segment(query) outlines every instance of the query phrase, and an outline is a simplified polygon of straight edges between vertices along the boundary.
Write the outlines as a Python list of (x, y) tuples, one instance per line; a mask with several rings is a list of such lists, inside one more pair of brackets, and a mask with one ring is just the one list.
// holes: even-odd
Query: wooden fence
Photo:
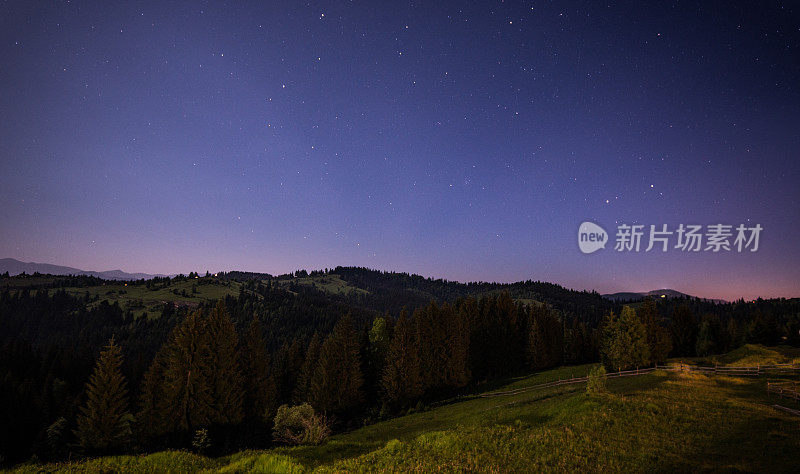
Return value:
[(767, 381), (767, 392), (774, 393), (783, 398), (789, 398), (800, 402), (800, 386), (797, 381), (789, 381), (773, 382)]
[[(662, 370), (676, 372), (694, 372), (709, 375), (752, 376), (787, 374), (800, 374), (800, 364), (788, 364), (758, 365), (751, 367), (713, 366), (698, 366), (680, 363), (668, 365), (657, 365), (653, 367), (608, 373), (605, 378), (614, 378), (643, 375), (651, 373), (657, 370)], [(541, 389), (588, 382), (588, 375), (583, 377), (573, 377), (520, 388), (501, 391), (490, 392), (478, 395), (479, 398), (488, 398), (518, 394)], [(795, 395), (797, 388), (795, 382)]]
[(784, 374), (795, 374), (800, 373), (800, 364), (781, 364), (746, 366), (698, 366), (680, 363), (669, 365), (656, 365), (657, 369), (680, 372), (695, 372), (713, 375), (748, 376), (775, 375)]

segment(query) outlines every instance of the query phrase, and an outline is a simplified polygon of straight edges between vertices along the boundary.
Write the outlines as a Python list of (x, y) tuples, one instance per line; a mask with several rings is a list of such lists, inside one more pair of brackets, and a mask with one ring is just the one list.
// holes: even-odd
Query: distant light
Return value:
[(663, 294), (662, 293), (661, 297), (664, 298), (667, 296)]

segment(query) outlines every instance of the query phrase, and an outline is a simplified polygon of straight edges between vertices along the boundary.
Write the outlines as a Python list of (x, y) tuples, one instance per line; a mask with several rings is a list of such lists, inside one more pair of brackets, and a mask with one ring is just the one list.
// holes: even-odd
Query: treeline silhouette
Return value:
[[(271, 445), (271, 422), (278, 407), (306, 402), (335, 422), (334, 430), (344, 430), (429, 406), (433, 403), (507, 377), (560, 365), (602, 360), (610, 366), (653, 362), (668, 355), (704, 355), (726, 351), (745, 343), (800, 345), (800, 305), (797, 300), (764, 300), (718, 304), (696, 299), (663, 299), (637, 304), (634, 312), (593, 293), (575, 292), (537, 281), (509, 285), (479, 283), (468, 285), (402, 274), (339, 268), (329, 271), (369, 294), (328, 294), (306, 285), (287, 286), (277, 278), (246, 278), (237, 295), (192, 309), (165, 302), (159, 315), (135, 319), (130, 312), (93, 296), (68, 294), (62, 287), (34, 290), (5, 288), (0, 294), (0, 455), (7, 464), (29, 459), (58, 460), (88, 454), (143, 451), (190, 447), (197, 430), (208, 429), (212, 454)], [(638, 353), (626, 353), (627, 344), (614, 339), (639, 333)]]

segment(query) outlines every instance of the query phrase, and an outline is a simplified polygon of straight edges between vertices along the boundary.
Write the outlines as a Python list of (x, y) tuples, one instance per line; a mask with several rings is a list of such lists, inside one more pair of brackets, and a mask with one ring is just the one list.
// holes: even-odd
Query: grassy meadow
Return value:
[[(583, 385), (564, 386), (487, 399), (475, 396), (451, 400), (433, 408), (375, 424), (334, 436), (320, 446), (281, 447), (263, 451), (246, 451), (218, 458), (209, 458), (183, 451), (170, 451), (140, 456), (114, 456), (74, 463), (18, 466), (17, 472), (361, 472), (420, 472), (443, 471), (518, 472), (699, 471), (796, 472), (800, 467), (800, 419), (774, 409), (773, 403), (800, 409), (788, 401), (768, 396), (765, 390), (766, 378), (716, 376), (658, 371), (648, 375), (608, 380), (608, 394), (586, 396)], [(722, 362), (730, 365), (798, 361), (798, 350), (783, 347), (771, 348), (749, 345), (718, 358)], [(515, 380), (499, 388), (518, 388), (554, 380), (585, 375), (591, 365), (555, 369)]]
[[(99, 306), (104, 300), (110, 304), (118, 303), (123, 311), (130, 310), (137, 319), (146, 313), (151, 318), (160, 315), (164, 302), (171, 302), (177, 305), (196, 306), (205, 301), (213, 301), (229, 295), (237, 296), (241, 283), (234, 281), (225, 281), (212, 277), (201, 277), (181, 281), (172, 279), (167, 287), (162, 283), (152, 288), (131, 282), (110, 280), (101, 285), (82, 287), (66, 287), (62, 289), (71, 295), (80, 296), (88, 294), (92, 299), (98, 298), (86, 307)], [(13, 277), (5, 282), (7, 286), (17, 291), (27, 287), (47, 287), (59, 277), (50, 276), (30, 277), (25, 278)]]

